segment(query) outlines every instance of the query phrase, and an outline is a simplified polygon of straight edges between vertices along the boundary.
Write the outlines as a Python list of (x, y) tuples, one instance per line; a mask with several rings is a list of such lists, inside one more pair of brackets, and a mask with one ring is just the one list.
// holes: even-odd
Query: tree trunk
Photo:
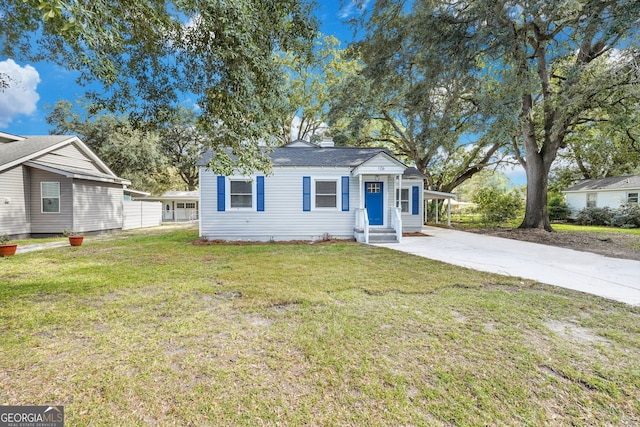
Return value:
[(553, 231), (550, 224), (547, 209), (548, 176), (551, 165), (558, 150), (550, 148), (558, 145), (546, 140), (542, 147), (538, 149), (538, 145), (532, 111), (533, 107), (533, 98), (531, 94), (523, 95), (522, 104), (522, 130), (523, 144), (525, 151), (525, 159), (524, 164), (527, 180), (527, 189), (525, 217), (519, 228), (542, 228), (548, 231)]
[(547, 210), (548, 168), (545, 164), (544, 157), (541, 153), (536, 152), (532, 155), (527, 152), (526, 171), (527, 183), (526, 206), (525, 217), (519, 228), (542, 228), (548, 231), (553, 231), (549, 219)]

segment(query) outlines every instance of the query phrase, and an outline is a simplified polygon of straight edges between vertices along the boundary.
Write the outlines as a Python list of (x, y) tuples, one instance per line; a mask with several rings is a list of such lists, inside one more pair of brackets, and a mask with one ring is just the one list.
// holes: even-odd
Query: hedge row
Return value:
[(583, 209), (578, 212), (576, 218), (576, 223), (583, 225), (614, 226), (624, 228), (636, 228), (640, 227), (640, 206), (636, 204), (631, 205), (624, 205), (617, 209), (611, 209), (607, 207), (602, 208), (592, 207)]

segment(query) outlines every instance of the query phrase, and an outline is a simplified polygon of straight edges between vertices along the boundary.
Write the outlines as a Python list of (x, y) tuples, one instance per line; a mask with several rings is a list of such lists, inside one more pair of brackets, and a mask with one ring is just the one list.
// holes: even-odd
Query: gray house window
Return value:
[(586, 207), (589, 208), (593, 208), (597, 206), (597, 194), (595, 193), (587, 193), (586, 198)]
[(315, 204), (316, 208), (337, 208), (337, 181), (316, 181)]
[(627, 194), (627, 204), (638, 204), (639, 202), (639, 193), (637, 192), (631, 192)]
[(42, 213), (60, 213), (60, 182), (41, 182), (41, 199)]
[(400, 201), (401, 211), (402, 212), (409, 212), (409, 190), (408, 188), (404, 188), (399, 191), (400, 193), (399, 195), (397, 189), (396, 196)]
[(230, 180), (230, 208), (252, 208), (252, 188), (253, 186), (251, 181), (239, 180)]

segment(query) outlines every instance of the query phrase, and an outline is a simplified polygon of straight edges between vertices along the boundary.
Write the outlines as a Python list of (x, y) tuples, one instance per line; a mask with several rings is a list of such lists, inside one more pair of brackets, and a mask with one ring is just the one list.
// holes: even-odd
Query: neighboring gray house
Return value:
[(200, 236), (208, 239), (273, 241), (292, 240), (317, 240), (329, 236), (337, 238), (355, 238), (360, 242), (381, 241), (401, 241), (403, 232), (419, 232), (423, 224), (423, 176), (414, 168), (408, 168), (384, 148), (334, 147), (332, 141), (324, 141), (317, 145), (302, 141), (296, 141), (273, 151), (270, 155), (273, 168), (271, 174), (220, 176), (208, 169), (207, 165), (214, 153), (210, 151), (198, 162), (200, 185)]
[(0, 132), (0, 234), (8, 233), (12, 238), (59, 234), (65, 229), (88, 233), (123, 229), (123, 190), (130, 182), (117, 176), (77, 137), (64, 135), (23, 137)]
[(162, 217), (163, 221), (190, 221), (197, 220), (199, 211), (198, 207), (199, 203), (198, 197), (199, 197), (198, 191), (168, 191), (157, 197), (151, 196), (137, 199), (139, 200), (152, 200), (162, 202)]
[(608, 207), (612, 209), (616, 209), (625, 204), (638, 204), (640, 191), (640, 175), (631, 175), (625, 176), (584, 180), (564, 190), (567, 205), (571, 209), (573, 214), (587, 207), (597, 207), (599, 208)]

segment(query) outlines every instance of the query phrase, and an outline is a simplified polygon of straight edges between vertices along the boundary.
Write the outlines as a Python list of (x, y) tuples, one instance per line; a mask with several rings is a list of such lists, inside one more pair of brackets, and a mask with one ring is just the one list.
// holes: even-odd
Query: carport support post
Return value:
[(451, 225), (451, 198), (448, 199), (447, 210), (447, 226), (450, 227)]
[(439, 214), (438, 212), (439, 208), (439, 204), (438, 200), (440, 200), (436, 198), (435, 201), (435, 223), (438, 224), (439, 222)]

